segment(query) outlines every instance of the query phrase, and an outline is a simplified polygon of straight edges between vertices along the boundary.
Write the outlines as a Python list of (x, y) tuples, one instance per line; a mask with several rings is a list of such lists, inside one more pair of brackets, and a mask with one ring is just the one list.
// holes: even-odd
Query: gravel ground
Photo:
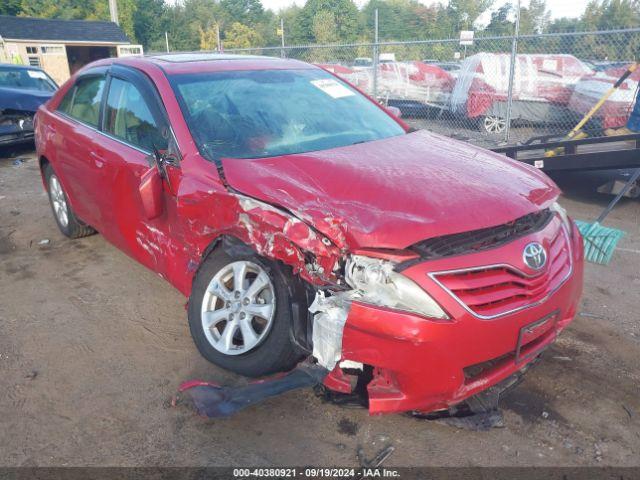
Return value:
[[(125, 256), (97, 235), (74, 241), (64, 238), (56, 228), (40, 179), (34, 154), (28, 150), (17, 153), (21, 161), (0, 152), (0, 465), (11, 466), (291, 465), (355, 465), (359, 446), (369, 458), (386, 445), (397, 447), (385, 466), (640, 465), (640, 207), (639, 201), (624, 200), (606, 222), (628, 232), (610, 266), (587, 265), (581, 313), (539, 364), (528, 373), (523, 383), (502, 402), (506, 426), (485, 432), (461, 430), (439, 423), (397, 415), (370, 417), (363, 409), (347, 409), (324, 403), (310, 391), (292, 392), (223, 420), (202, 420), (186, 407), (170, 407), (170, 400), (181, 381), (195, 378), (240, 385), (244, 380), (209, 364), (199, 356), (189, 336), (183, 297), (163, 280)], [(575, 218), (593, 219), (610, 198), (593, 193), (593, 177), (574, 176), (557, 179), (566, 192), (564, 203)]]

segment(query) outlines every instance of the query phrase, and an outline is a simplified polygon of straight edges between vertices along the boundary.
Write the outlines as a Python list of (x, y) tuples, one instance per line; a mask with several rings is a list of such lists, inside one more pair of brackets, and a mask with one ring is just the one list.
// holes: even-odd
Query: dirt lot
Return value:
[[(171, 408), (169, 401), (181, 381), (195, 378), (235, 384), (244, 380), (208, 364), (196, 351), (188, 333), (184, 298), (164, 281), (105, 242), (99, 234), (73, 242), (63, 237), (56, 228), (32, 152), (23, 151), (15, 158), (0, 158), (0, 465), (20, 466), (123, 465), (354, 465), (359, 445), (369, 457), (389, 443), (397, 447), (386, 466), (438, 465), (640, 465), (640, 202), (626, 200), (613, 212), (608, 223), (629, 232), (610, 266), (587, 265), (585, 292), (580, 315), (520, 385), (503, 403), (506, 427), (484, 432), (463, 431), (446, 425), (400, 416), (369, 417), (366, 411), (325, 404), (310, 391), (291, 392), (225, 420), (202, 420), (185, 407)], [(609, 198), (593, 194), (587, 178), (559, 182), (570, 193), (563, 203), (576, 218), (593, 219)]]

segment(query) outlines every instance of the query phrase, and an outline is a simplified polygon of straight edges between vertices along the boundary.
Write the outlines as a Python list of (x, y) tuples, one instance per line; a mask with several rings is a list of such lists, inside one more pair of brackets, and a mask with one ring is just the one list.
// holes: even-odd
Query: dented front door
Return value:
[[(151, 219), (143, 204), (140, 185), (157, 168), (152, 161), (154, 150), (163, 151), (167, 149), (167, 133), (169, 129), (154, 96), (150, 92), (151, 87), (136, 72), (120, 68), (111, 72), (108, 84), (108, 90), (104, 110), (103, 134), (101, 138), (102, 149), (105, 153), (105, 181), (109, 183), (106, 187), (110, 193), (108, 204), (103, 207), (109, 214), (110, 229), (104, 234), (109, 240), (148, 267), (162, 275), (166, 275), (171, 256), (176, 244), (171, 226), (175, 224), (175, 194), (168, 182), (161, 180), (158, 215)], [(181, 174), (179, 168), (173, 167), (172, 177), (175, 183), (179, 183)]]

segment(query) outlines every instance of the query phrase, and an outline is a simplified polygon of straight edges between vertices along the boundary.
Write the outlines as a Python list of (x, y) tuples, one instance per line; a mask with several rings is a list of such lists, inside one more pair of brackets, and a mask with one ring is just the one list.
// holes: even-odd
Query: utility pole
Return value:
[(165, 37), (166, 51), (168, 54), (170, 50), (169, 49), (168, 33), (169, 32), (165, 31)]
[(520, 0), (517, 0), (517, 6), (515, 24), (514, 35), (512, 43), (512, 47), (509, 77), (507, 107), (506, 117), (505, 122), (506, 122), (505, 141), (508, 142), (509, 140), (511, 121), (513, 88), (517, 56), (517, 41), (519, 33), (520, 15)]
[(378, 75), (379, 53), (379, 46), (378, 17), (378, 9), (376, 8), (374, 12), (374, 36), (373, 59), (373, 98), (377, 100), (378, 86)]
[(118, 14), (117, 4), (117, 0), (108, 0), (109, 4), (109, 9), (110, 13), (111, 21), (119, 25)]
[(218, 52), (222, 52), (222, 48), (220, 36), (220, 32), (219, 23), (216, 23), (216, 32), (217, 44), (217, 48)]
[(284, 22), (282, 17), (280, 20), (280, 28), (278, 33), (280, 34), (281, 38), (281, 58), (285, 58), (285, 49), (284, 26)]

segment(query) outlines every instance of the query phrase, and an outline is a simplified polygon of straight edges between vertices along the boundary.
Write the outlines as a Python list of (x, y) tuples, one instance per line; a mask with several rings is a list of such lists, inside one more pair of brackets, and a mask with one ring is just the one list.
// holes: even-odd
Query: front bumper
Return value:
[(33, 115), (22, 114), (16, 115), (12, 115), (0, 115), (0, 146), (12, 145), (22, 143), (34, 141), (34, 136)]
[[(472, 313), (430, 277), (428, 273), (451, 269), (494, 264), (496, 258), (521, 258), (523, 248), (532, 238), (519, 239), (499, 249), (422, 263), (410, 267), (403, 273), (424, 287), (452, 317), (451, 321), (435, 321), (411, 314), (353, 302), (345, 324), (342, 340), (342, 359), (373, 366), (373, 380), (368, 384), (369, 410), (373, 414), (407, 411), (429, 412), (448, 408), (498, 383), (524, 367), (552, 342), (575, 316), (582, 290), (583, 264), (582, 240), (574, 225), (572, 235), (568, 236), (573, 269), (563, 284), (542, 301), (513, 313), (490, 319), (482, 319)], [(345, 392), (347, 383), (341, 370), (337, 367), (325, 380), (325, 386)]]

